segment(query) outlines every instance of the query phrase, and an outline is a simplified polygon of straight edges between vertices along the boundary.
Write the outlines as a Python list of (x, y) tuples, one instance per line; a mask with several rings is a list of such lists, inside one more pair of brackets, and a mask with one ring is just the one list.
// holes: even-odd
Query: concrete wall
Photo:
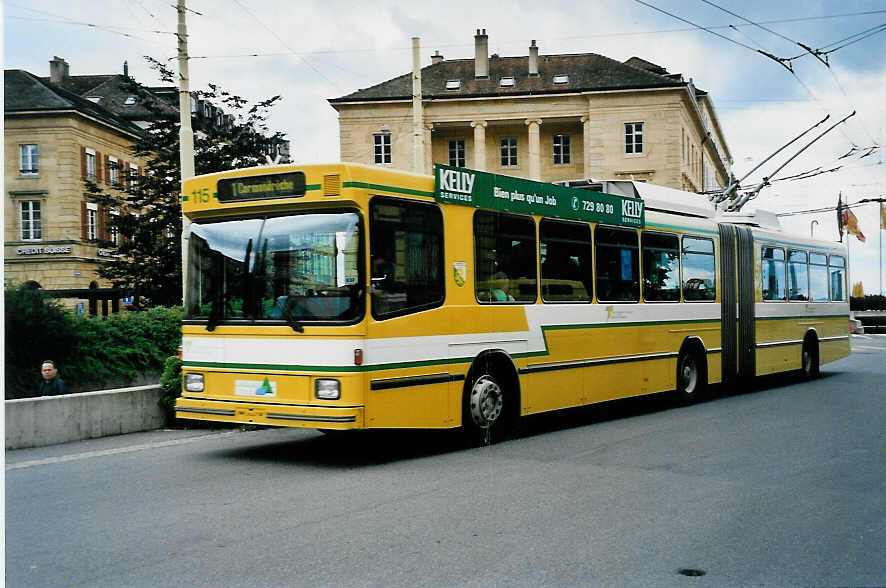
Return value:
[(162, 393), (159, 385), (154, 385), (72, 394), (60, 396), (5, 400), (6, 426), (6, 450), (42, 446), (126, 433), (155, 429), (164, 426), (166, 419), (164, 412), (158, 404)]

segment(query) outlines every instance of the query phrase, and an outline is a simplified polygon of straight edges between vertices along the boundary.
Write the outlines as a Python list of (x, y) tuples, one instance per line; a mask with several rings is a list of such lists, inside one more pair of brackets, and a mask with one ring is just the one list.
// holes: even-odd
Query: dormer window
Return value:
[(128, 95), (124, 102), (124, 105), (134, 105), (137, 101), (137, 97), (134, 95)]
[(569, 84), (569, 74), (558, 74), (553, 76), (553, 84)]
[(512, 76), (508, 76), (500, 78), (500, 87), (513, 87), (515, 84), (515, 78)]
[(446, 90), (459, 90), (461, 87), (461, 82), (460, 78), (455, 80), (448, 80), (446, 83), (446, 87), (445, 85)]

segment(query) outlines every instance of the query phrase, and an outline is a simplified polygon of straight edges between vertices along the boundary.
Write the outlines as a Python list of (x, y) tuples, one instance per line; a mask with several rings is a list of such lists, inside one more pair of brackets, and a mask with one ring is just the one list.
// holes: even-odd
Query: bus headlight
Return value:
[(333, 379), (317, 379), (315, 382), (315, 394), (316, 398), (334, 400), (340, 398), (340, 381)]
[(184, 386), (187, 391), (194, 392), (200, 392), (204, 391), (204, 378), (203, 374), (191, 373), (186, 373), (184, 376)]

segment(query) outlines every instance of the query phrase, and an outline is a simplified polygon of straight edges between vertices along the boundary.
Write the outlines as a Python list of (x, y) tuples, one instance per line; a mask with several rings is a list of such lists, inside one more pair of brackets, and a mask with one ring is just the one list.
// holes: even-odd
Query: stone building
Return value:
[[(7, 283), (33, 282), (47, 290), (79, 290), (110, 286), (96, 275), (99, 262), (111, 252), (98, 246), (97, 239), (115, 240), (106, 228), (107, 217), (114, 212), (87, 201), (84, 179), (91, 179), (104, 189), (125, 189), (141, 172), (143, 162), (131, 157), (131, 146), (143, 130), (99, 104), (23, 70), (5, 70), (4, 75), (4, 141), (5, 211), (4, 278)], [(81, 297), (71, 293), (74, 300)]]
[[(178, 117), (178, 90), (175, 86), (141, 87), (135, 92), (125, 61), (122, 74), (70, 75), (69, 64), (59, 56), (50, 61), (50, 76), (41, 78), (23, 70), (4, 71), (5, 252), (4, 267), (6, 283), (32, 283), (65, 298), (71, 306), (91, 299), (90, 312), (97, 312), (98, 300), (103, 300), (103, 311), (117, 309), (122, 292), (112, 291), (109, 284), (97, 276), (98, 264), (113, 252), (99, 246), (98, 241), (116, 242), (117, 236), (109, 231), (107, 220), (114, 211), (87, 201), (84, 179), (93, 180), (102, 190), (125, 189), (143, 173), (143, 162), (132, 156), (132, 145), (159, 114)], [(235, 125), (234, 116), (193, 94), (191, 101), (192, 123), (196, 133), (204, 132), (210, 126)], [(289, 140), (261, 137), (268, 156), (289, 162)]]
[[(534, 40), (526, 57), (489, 56), (486, 29), (475, 34), (475, 59), (445, 60), (437, 51), (430, 66), (421, 68), (423, 143), (417, 156), (423, 163), (417, 171), (430, 173), (434, 162), (545, 181), (588, 178), (641, 180), (688, 191), (713, 190), (727, 185), (732, 161), (709, 95), (679, 75), (635, 56), (623, 63), (598, 54), (541, 55)], [(328, 102), (339, 113), (341, 160), (414, 169), (412, 72)]]

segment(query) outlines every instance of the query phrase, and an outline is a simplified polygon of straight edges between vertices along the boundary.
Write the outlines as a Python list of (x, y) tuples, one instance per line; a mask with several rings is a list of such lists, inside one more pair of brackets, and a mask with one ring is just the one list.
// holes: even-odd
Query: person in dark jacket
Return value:
[(67, 394), (68, 390), (67, 386), (64, 382), (58, 375), (58, 369), (54, 360), (46, 360), (42, 363), (41, 370), (43, 379), (40, 384), (39, 392), (41, 396), (52, 395), (58, 395)]

